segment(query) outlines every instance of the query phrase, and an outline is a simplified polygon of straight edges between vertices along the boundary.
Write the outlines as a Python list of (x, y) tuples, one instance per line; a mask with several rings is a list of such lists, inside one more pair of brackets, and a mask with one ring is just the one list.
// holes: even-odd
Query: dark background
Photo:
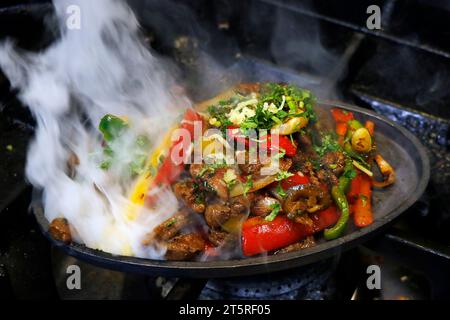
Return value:
[[(225, 85), (239, 80), (243, 72), (255, 72), (260, 76), (290, 79), (305, 83), (325, 98), (338, 99), (372, 109), (392, 119), (415, 134), (428, 149), (432, 167), (430, 183), (424, 196), (390, 230), (367, 245), (352, 252), (359, 260), (372, 259), (393, 260), (392, 269), (402, 273), (419, 274), (416, 286), (422, 290), (416, 297), (448, 297), (447, 273), (450, 257), (450, 155), (449, 151), (450, 95), (450, 2), (442, 0), (389, 0), (385, 1), (343, 0), (290, 1), (286, 0), (218, 1), (148, 1), (129, 0), (143, 27), (142, 37), (156, 53), (175, 62), (180, 71), (179, 77), (193, 97), (201, 99), (211, 93), (210, 83)], [(21, 298), (55, 298), (63, 296), (59, 290), (55, 253), (37, 229), (33, 217), (28, 212), (31, 190), (23, 174), (27, 145), (33, 134), (34, 121), (26, 108), (22, 106), (0, 71), (0, 219), (0, 294)], [(51, 4), (47, 1), (21, 1), (3, 0), (0, 4), (0, 39), (13, 38), (21, 48), (33, 51), (42, 50), (59, 37), (54, 27)], [(367, 30), (366, 25), (366, 8), (373, 3), (381, 6), (382, 30)], [(131, 285), (132, 298), (141, 292)], [(359, 278), (350, 276), (352, 285), (357, 286)], [(338, 280), (342, 282), (348, 275), (340, 274)], [(340, 297), (349, 298), (344, 288)], [(361, 253), (371, 249), (371, 254)]]

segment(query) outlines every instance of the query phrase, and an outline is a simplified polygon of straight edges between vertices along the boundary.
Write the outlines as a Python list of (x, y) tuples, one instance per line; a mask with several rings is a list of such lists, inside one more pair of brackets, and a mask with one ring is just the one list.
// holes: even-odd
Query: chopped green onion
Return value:
[(281, 205), (278, 203), (274, 203), (276, 204), (273, 204), (269, 207), (272, 209), (271, 213), (267, 216), (266, 216), (265, 220), (270, 222), (274, 220), (279, 213), (281, 209)]

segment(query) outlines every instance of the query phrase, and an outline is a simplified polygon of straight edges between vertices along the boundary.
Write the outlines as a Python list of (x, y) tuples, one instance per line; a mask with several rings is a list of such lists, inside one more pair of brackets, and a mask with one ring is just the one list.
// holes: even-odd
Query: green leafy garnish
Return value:
[(252, 175), (248, 175), (246, 179), (246, 181), (244, 185), (244, 190), (243, 194), (246, 195), (250, 191), (253, 186), (253, 184)]
[(280, 159), (284, 157), (286, 153), (286, 152), (283, 148), (279, 148), (279, 151), (281, 151), (274, 156), (273, 157), (273, 158), (278, 159)]
[[(282, 85), (274, 83), (269, 83), (262, 88), (261, 93), (256, 104), (246, 106), (254, 112), (254, 115), (245, 117), (239, 125), (244, 135), (250, 129), (270, 129), (276, 125), (285, 122), (288, 118), (301, 116), (308, 118), (311, 123), (315, 122), (317, 117), (312, 106), (315, 104), (315, 98), (310, 91), (291, 85)], [(226, 101), (222, 101), (217, 104), (209, 107), (208, 111), (215, 124), (219, 123), (223, 132), (228, 126), (233, 125), (229, 118), (229, 113), (236, 108), (238, 103), (250, 100), (254, 100), (254, 97), (237, 95)]]
[(353, 166), (348, 167), (347, 165), (346, 168), (343, 174), (343, 176), (351, 180), (355, 178), (357, 176), (357, 172), (356, 171), (353, 167)]
[(293, 174), (287, 171), (281, 170), (278, 172), (276, 179), (275, 177), (276, 182), (277, 181), (281, 181), (286, 179), (292, 176), (293, 176)]
[(334, 134), (330, 133), (325, 133), (327, 134), (323, 134), (321, 138), (320, 145), (318, 144), (314, 144), (313, 147), (317, 154), (321, 157), (323, 157), (326, 153), (340, 151), (341, 147), (337, 141), (337, 140)]
[(276, 191), (279, 196), (283, 198), (285, 198), (287, 195), (285, 191), (281, 185), (281, 183), (278, 183), (277, 188), (276, 186)]
[(226, 162), (224, 160), (222, 161), (217, 161), (216, 163), (210, 164), (204, 164), (203, 168), (201, 170), (198, 175), (198, 177), (203, 177), (207, 172), (211, 174), (214, 174), (217, 169), (223, 168), (227, 166)]
[(166, 222), (164, 226), (167, 228), (171, 227), (173, 225), (177, 222), (177, 218), (175, 217), (171, 219), (167, 222)]
[(270, 209), (272, 209), (271, 213), (267, 216), (266, 215), (265, 220), (270, 222), (274, 220), (279, 213), (281, 209), (281, 207), (280, 203), (275, 203), (270, 206)]

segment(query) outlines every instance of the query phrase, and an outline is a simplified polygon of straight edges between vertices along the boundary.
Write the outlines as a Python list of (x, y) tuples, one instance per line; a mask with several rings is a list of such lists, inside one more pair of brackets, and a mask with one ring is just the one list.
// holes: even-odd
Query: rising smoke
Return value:
[[(139, 35), (139, 25), (132, 11), (122, 1), (104, 0), (59, 0), (54, 2), (55, 11), (59, 21), (60, 39), (43, 52), (37, 54), (19, 51), (10, 40), (0, 46), (0, 66), (10, 80), (12, 87), (18, 89), (21, 101), (30, 108), (37, 122), (35, 137), (29, 149), (26, 170), (27, 177), (33, 186), (42, 189), (45, 213), (48, 220), (63, 216), (68, 219), (76, 240), (90, 247), (118, 254), (131, 254), (143, 257), (160, 257), (162, 253), (143, 247), (140, 243), (142, 236), (177, 210), (177, 201), (170, 192), (165, 192), (153, 211), (141, 207), (138, 219), (128, 219), (123, 210), (131, 205), (128, 198), (130, 183), (124, 173), (124, 168), (118, 165), (107, 173), (100, 168), (102, 141), (97, 126), (101, 118), (108, 113), (127, 117), (133, 125), (133, 129), (123, 137), (125, 143), (114, 151), (117, 155), (126, 158), (128, 153), (126, 141), (132, 141), (139, 133), (150, 137), (152, 146), (156, 146), (182, 109), (191, 105), (186, 98), (170, 94), (175, 84), (173, 79), (166, 71), (168, 67), (165, 62), (156, 57), (143, 45)], [(81, 10), (81, 29), (70, 30), (66, 26), (66, 7), (76, 4)], [(68, 173), (66, 161), (75, 155), (79, 163), (73, 176)]]

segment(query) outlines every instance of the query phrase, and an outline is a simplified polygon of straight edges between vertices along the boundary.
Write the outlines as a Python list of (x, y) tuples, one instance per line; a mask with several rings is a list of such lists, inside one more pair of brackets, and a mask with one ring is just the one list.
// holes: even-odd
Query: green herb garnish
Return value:
[(278, 203), (274, 203), (276, 204), (273, 204), (269, 207), (273, 210), (271, 212), (267, 217), (266, 215), (265, 220), (270, 222), (274, 220), (279, 213), (281, 209), (281, 205)]
[(337, 140), (334, 134), (330, 133), (325, 133), (327, 134), (323, 134), (321, 138), (320, 145), (318, 144), (314, 144), (313, 147), (317, 154), (321, 157), (323, 157), (326, 153), (340, 151), (341, 147), (337, 141)]
[(281, 185), (281, 183), (278, 183), (277, 188), (276, 186), (276, 191), (279, 196), (283, 198), (285, 198), (287, 195), (285, 191)]
[(252, 175), (248, 175), (246, 179), (246, 181), (244, 185), (244, 195), (246, 196), (248, 192), (252, 189), (253, 185)]
[(177, 222), (177, 218), (175, 217), (171, 219), (167, 222), (166, 222), (164, 226), (167, 228), (171, 227), (173, 225)]
[(281, 170), (280, 170), (277, 175), (276, 179), (274, 180), (279, 181), (281, 181), (286, 179), (292, 176), (293, 176), (293, 174), (287, 171)]

